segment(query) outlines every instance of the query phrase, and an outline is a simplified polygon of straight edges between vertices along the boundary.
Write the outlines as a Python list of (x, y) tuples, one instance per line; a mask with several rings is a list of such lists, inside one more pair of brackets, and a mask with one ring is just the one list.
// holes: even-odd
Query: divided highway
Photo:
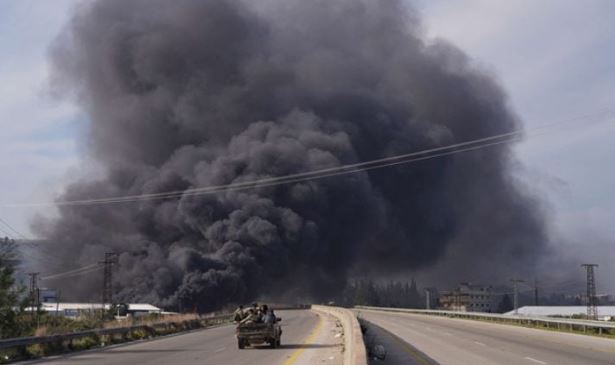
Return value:
[[(433, 316), (427, 315), (358, 310), (359, 317), (387, 330), (411, 346), (406, 349), (416, 364), (471, 365), (503, 364), (508, 365), (543, 365), (547, 364), (562, 365), (598, 365), (615, 364), (615, 340), (595, 337), (482, 322)], [(399, 347), (404, 350), (403, 343), (398, 343)]]
[(139, 364), (160, 365), (187, 365), (191, 364), (226, 365), (303, 365), (315, 363), (331, 365), (340, 365), (342, 361), (341, 335), (336, 337), (335, 319), (330, 316), (317, 314), (307, 310), (292, 310), (290, 311), (277, 311), (277, 315), (282, 318), (283, 331), (281, 347), (276, 349), (266, 347), (250, 348), (239, 350), (234, 334), (235, 327), (230, 325), (161, 338), (153, 340), (123, 345), (50, 359), (28, 362), (28, 364), (72, 365), (76, 364), (93, 365), (135, 365)]

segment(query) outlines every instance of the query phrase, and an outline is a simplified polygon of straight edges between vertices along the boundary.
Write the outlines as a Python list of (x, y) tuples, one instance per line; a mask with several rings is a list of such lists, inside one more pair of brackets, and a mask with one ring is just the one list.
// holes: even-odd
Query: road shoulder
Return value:
[(286, 365), (308, 365), (312, 364), (335, 365), (343, 365), (343, 346), (344, 341), (342, 325), (337, 318), (329, 314), (318, 311), (311, 311), (319, 316), (319, 322), (310, 337), (303, 345), (301, 355), (293, 362), (283, 364)]

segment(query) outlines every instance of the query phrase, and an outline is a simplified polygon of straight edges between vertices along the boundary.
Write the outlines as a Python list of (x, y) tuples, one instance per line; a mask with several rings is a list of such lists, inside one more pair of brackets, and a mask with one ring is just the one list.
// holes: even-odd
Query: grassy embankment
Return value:
[[(212, 321), (194, 314), (161, 315), (150, 315), (134, 319), (102, 321), (99, 316), (84, 317), (76, 320), (62, 317), (49, 316), (44, 314), (35, 322), (31, 316), (24, 316), (21, 321), (29, 321), (23, 325), (24, 330), (21, 337), (30, 336), (46, 336), (67, 334), (96, 329), (124, 328), (134, 326), (140, 327), (121, 333), (109, 335), (92, 335), (70, 340), (60, 340), (49, 343), (26, 346), (4, 350), (0, 350), (0, 365), (14, 361), (30, 359), (107, 346), (115, 344), (156, 337), (196, 329), (208, 327), (219, 323), (219, 321)], [(37, 327), (34, 323), (38, 323)]]

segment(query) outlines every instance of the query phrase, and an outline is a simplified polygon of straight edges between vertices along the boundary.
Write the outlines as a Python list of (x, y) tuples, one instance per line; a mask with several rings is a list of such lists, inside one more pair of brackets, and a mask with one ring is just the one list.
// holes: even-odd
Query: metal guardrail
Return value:
[(344, 333), (344, 365), (367, 365), (367, 354), (360, 326), (356, 317), (351, 311), (345, 308), (316, 305), (312, 305), (312, 309), (330, 314), (334, 316), (340, 320)]
[(231, 319), (231, 315), (223, 315), (221, 316), (210, 317), (180, 322), (162, 322), (151, 324), (138, 325), (127, 327), (96, 329), (63, 334), (59, 334), (46, 336), (37, 336), (16, 338), (10, 339), (0, 340), (0, 350), (4, 350), (14, 348), (39, 344), (58, 343), (89, 337), (111, 335), (123, 335), (140, 330), (148, 332), (152, 332), (157, 329), (169, 327), (172, 325), (181, 325), (193, 329), (205, 327), (226, 322)]
[(534, 316), (512, 315), (474, 312), (468, 312), (437, 310), (410, 309), (400, 308), (375, 307), (365, 306), (356, 306), (355, 309), (362, 310), (393, 312), (441, 316), (454, 318), (473, 319), (497, 322), (505, 322), (531, 325), (534, 324), (542, 324), (549, 328), (566, 329), (572, 330), (576, 328), (582, 329), (585, 333), (589, 328), (595, 329), (600, 335), (605, 330), (610, 331), (615, 329), (615, 322), (567, 319), (565, 318), (540, 317)]

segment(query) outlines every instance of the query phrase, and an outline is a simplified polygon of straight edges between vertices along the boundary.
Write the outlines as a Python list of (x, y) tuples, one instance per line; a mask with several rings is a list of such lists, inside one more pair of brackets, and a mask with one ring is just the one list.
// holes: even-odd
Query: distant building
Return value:
[[(100, 313), (103, 307), (101, 303), (68, 303), (46, 302), (41, 302), (41, 310), (53, 315), (62, 316), (75, 319)], [(162, 313), (161, 309), (150, 304), (132, 303), (126, 305), (127, 307), (124, 314), (136, 317), (148, 314), (157, 313)], [(111, 305), (107, 304), (103, 308), (108, 311)], [(32, 310), (32, 308), (26, 308), (26, 310)]]
[(56, 303), (58, 300), (58, 295), (57, 291), (53, 289), (41, 288), (38, 293), (39, 293), (39, 302), (42, 303)]
[(461, 283), (456, 289), (440, 293), (439, 304), (440, 302), (440, 309), (455, 311), (478, 312), (493, 312), (492, 293), (492, 288), (483, 286), (475, 285), (471, 283)]
[(610, 294), (597, 294), (596, 296), (600, 305), (604, 305), (615, 304)]
[(132, 303), (134, 304), (128, 304), (128, 311), (127, 309), (128, 314), (132, 316), (137, 317), (144, 315), (156, 313), (159, 314), (163, 313), (161, 309), (150, 304), (136, 303)]
[[(93, 315), (100, 313), (103, 307), (101, 303), (69, 303), (47, 302), (42, 302), (40, 305), (40, 310), (46, 312), (51, 315), (62, 316), (75, 319), (78, 318)], [(26, 311), (36, 310), (36, 308), (28, 307)], [(107, 310), (111, 307), (107, 304), (103, 309)]]

